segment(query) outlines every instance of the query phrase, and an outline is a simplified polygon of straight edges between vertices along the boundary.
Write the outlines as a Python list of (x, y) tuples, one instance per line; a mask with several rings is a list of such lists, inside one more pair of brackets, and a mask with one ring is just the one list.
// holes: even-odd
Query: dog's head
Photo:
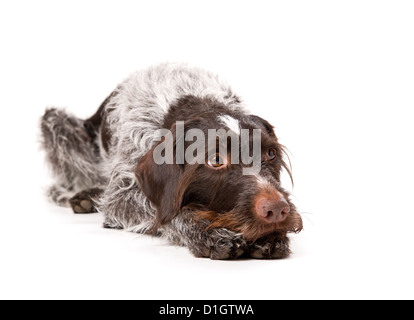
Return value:
[[(143, 192), (157, 209), (156, 227), (168, 223), (184, 210), (190, 211), (194, 220), (209, 221), (209, 228), (225, 228), (243, 235), (246, 240), (253, 241), (268, 235), (284, 238), (288, 232), (299, 232), (302, 228), (302, 220), (289, 198), (289, 194), (280, 185), (281, 172), (283, 168), (291, 175), (289, 168), (284, 160), (284, 147), (279, 143), (271, 124), (262, 118), (238, 112), (231, 112), (219, 103), (205, 99), (188, 99), (181, 102), (174, 108), (164, 122), (165, 127), (169, 127), (173, 140), (171, 148), (164, 148), (163, 155), (167, 152), (172, 152), (173, 163), (156, 164), (155, 158), (162, 144), (166, 145), (166, 137), (157, 143), (153, 147), (140, 161), (136, 168), (135, 173)], [(240, 154), (247, 145), (249, 150), (254, 151), (253, 131), (260, 132), (260, 144), (257, 149), (259, 162), (254, 174), (246, 175), (245, 169), (252, 166), (243, 162), (243, 156), (233, 151), (232, 147), (238, 143)], [(213, 153), (207, 139), (212, 129), (218, 130), (223, 129), (229, 134), (225, 139), (228, 147), (221, 151), (220, 146), (223, 141), (216, 138)], [(197, 138), (204, 151), (194, 148), (197, 133), (205, 135), (205, 140)], [(180, 138), (176, 120), (185, 119), (182, 130), (185, 136)], [(244, 130), (248, 135), (240, 133)], [(189, 161), (189, 155), (194, 157)]]

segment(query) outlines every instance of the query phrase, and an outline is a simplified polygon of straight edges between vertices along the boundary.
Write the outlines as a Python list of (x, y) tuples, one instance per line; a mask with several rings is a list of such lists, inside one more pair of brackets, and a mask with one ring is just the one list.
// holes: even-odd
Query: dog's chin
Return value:
[(221, 228), (227, 229), (236, 233), (240, 233), (246, 241), (253, 242), (263, 238), (270, 237), (276, 240), (278, 239), (282, 240), (286, 237), (288, 233), (298, 233), (303, 229), (302, 218), (296, 211), (291, 212), (284, 222), (276, 223), (264, 223), (258, 219), (252, 214), (250, 218), (241, 218), (237, 213), (230, 211), (231, 212), (220, 213), (212, 211), (198, 210), (193, 210), (191, 213), (193, 219), (197, 221), (203, 221), (207, 222), (206, 230)]

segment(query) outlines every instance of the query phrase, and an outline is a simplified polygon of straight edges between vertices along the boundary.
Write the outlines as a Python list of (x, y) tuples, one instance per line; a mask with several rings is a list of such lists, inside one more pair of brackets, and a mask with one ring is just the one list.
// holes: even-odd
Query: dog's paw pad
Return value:
[(89, 200), (82, 200), (80, 203), (81, 207), (85, 209), (88, 212), (92, 212), (93, 208), (94, 210), (92, 202)]
[(82, 199), (82, 200), (75, 198), (73, 198), (69, 200), (70, 203), (74, 213), (81, 214), (93, 213), (97, 212), (96, 208), (94, 206), (92, 201), (90, 200)]
[(94, 188), (90, 189), (84, 190), (78, 193), (69, 200), (69, 202), (75, 214), (76, 213), (83, 214), (90, 213), (94, 213), (98, 212), (95, 206), (95, 201), (98, 201), (100, 195), (102, 194), (103, 190), (99, 188)]

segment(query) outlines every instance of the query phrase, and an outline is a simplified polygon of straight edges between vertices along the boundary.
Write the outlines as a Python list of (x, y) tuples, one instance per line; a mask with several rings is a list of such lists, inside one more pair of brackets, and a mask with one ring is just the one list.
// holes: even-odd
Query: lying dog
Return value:
[[(216, 259), (233, 259), (243, 256), (258, 258), (284, 258), (290, 254), (287, 233), (302, 231), (302, 219), (289, 199), (289, 194), (279, 185), (282, 167), (291, 173), (283, 159), (284, 149), (279, 143), (271, 124), (262, 118), (249, 114), (244, 108), (240, 99), (227, 84), (211, 73), (184, 65), (164, 64), (134, 74), (118, 86), (104, 102), (94, 116), (86, 120), (81, 120), (55, 108), (48, 109), (42, 119), (43, 146), (57, 181), (49, 190), (49, 195), (58, 205), (71, 206), (75, 213), (103, 212), (105, 218), (104, 227), (143, 233), (155, 233), (169, 239), (173, 244), (187, 246), (195, 256)], [(225, 131), (227, 135), (221, 141), (218, 135), (212, 138), (214, 150), (204, 141), (197, 151), (192, 145), (196, 133), (209, 134), (212, 129)], [(240, 155), (234, 146), (257, 152), (259, 161), (256, 169), (247, 174), (245, 169), (252, 169), (255, 164), (232, 161)], [(171, 156), (173, 161), (157, 162), (157, 158)], [(193, 135), (182, 137), (178, 136), (179, 126), (184, 133)], [(185, 155), (196, 157), (190, 160), (177, 151), (181, 148)], [(258, 140), (251, 137), (259, 131)], [(254, 142), (259, 140), (259, 147), (255, 149)], [(228, 143), (227, 147), (220, 149), (224, 142)], [(236, 137), (248, 138), (244, 142)], [(207, 155), (203, 154), (204, 144)]]

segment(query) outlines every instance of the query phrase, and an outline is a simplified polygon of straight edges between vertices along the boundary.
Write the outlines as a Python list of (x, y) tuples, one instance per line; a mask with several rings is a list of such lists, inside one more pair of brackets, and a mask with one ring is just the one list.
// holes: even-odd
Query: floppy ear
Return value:
[(183, 169), (178, 164), (163, 164), (159, 165), (155, 163), (153, 156), (155, 145), (140, 161), (135, 170), (135, 175), (140, 185), (142, 191), (157, 209), (156, 220), (154, 228), (158, 227), (169, 222), (178, 214), (180, 210), (177, 197), (177, 187)]

